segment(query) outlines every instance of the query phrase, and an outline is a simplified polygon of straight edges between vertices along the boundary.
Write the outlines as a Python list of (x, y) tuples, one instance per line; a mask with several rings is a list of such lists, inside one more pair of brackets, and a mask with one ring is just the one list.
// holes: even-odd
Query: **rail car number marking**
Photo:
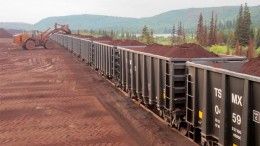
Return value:
[(232, 103), (236, 104), (237, 105), (242, 106), (242, 96), (237, 95), (233, 93), (232, 94)]
[(222, 90), (218, 88), (214, 88), (215, 92), (215, 96), (219, 98), (223, 97), (222, 96)]
[(232, 113), (232, 119), (233, 123), (235, 123), (239, 125), (241, 125), (242, 120), (240, 115), (235, 113)]
[(253, 121), (257, 123), (260, 123), (260, 112), (259, 111), (253, 110)]

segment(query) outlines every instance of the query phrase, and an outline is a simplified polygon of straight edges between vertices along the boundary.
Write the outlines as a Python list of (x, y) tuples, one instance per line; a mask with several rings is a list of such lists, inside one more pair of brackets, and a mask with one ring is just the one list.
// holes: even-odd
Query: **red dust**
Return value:
[(107, 43), (108, 44), (116, 46), (145, 46), (145, 44), (140, 42), (136, 40), (131, 40), (124, 39), (120, 40), (114, 40)]

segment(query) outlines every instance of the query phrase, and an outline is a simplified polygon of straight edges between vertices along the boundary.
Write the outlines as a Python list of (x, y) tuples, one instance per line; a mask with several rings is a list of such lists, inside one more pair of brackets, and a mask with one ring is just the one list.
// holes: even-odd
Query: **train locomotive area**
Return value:
[(0, 145), (6, 146), (19, 145), (52, 145), (56, 146), (63, 145), (145, 145), (194, 146), (198, 145), (209, 146), (260, 146), (260, 57), (248, 61), (245, 57), (221, 55), (210, 52), (196, 44), (187, 44), (171, 46), (155, 45), (146, 45), (137, 41), (129, 40), (114, 40), (108, 37), (97, 38), (90, 36), (83, 36), (54, 32), (48, 40), (52, 47), (46, 49), (45, 45), (25, 50), (20, 46), (15, 45), (10, 38), (0, 39)]

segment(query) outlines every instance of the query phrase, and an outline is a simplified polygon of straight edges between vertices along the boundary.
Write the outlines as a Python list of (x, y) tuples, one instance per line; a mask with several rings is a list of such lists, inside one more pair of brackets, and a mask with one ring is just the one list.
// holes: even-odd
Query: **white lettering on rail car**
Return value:
[(253, 110), (253, 121), (257, 123), (260, 123), (260, 112), (259, 111)]
[(242, 134), (241, 130), (238, 129), (234, 127), (232, 127), (232, 131), (233, 131), (240, 135)]
[(216, 118), (215, 119), (215, 126), (216, 128), (220, 128), (220, 120)]
[(240, 115), (235, 113), (232, 113), (232, 119), (233, 123), (235, 123), (239, 125), (241, 125), (242, 119)]
[(233, 133), (233, 136), (238, 139), (241, 140), (241, 136), (240, 136), (235, 133)]
[(238, 129), (234, 127), (232, 127), (233, 134), (233, 138), (234, 137), (240, 140), (241, 140), (241, 134), (242, 134), (241, 130)]
[(242, 106), (242, 96), (240, 96), (236, 94), (232, 93), (232, 103), (236, 104), (237, 105)]
[(217, 115), (221, 113), (221, 110), (218, 106), (217, 104), (215, 107), (215, 112)]
[(221, 98), (222, 94), (222, 90), (218, 88), (214, 88), (215, 92), (215, 96), (219, 98)]

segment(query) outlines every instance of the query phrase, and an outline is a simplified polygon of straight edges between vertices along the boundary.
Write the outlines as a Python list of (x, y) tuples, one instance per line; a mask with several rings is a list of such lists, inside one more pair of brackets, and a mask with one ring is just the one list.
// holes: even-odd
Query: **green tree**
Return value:
[(145, 25), (142, 31), (142, 34), (141, 39), (143, 43), (148, 44), (152, 44), (153, 42), (153, 30), (149, 31), (149, 28)]
[(247, 6), (247, 2), (245, 5), (243, 16), (242, 31), (242, 36), (240, 41), (241, 45), (248, 45), (250, 39), (251, 33), (251, 17), (249, 7)]
[(153, 38), (154, 33), (152, 29), (151, 30), (149, 36), (149, 40), (148, 44), (153, 44), (154, 42), (154, 36)]
[(237, 20), (237, 24), (235, 32), (235, 37), (236, 41), (238, 40), (240, 44), (241, 45), (243, 46), (248, 45), (249, 41), (251, 37), (251, 16), (249, 8), (247, 5), (247, 3), (245, 3), (245, 7), (243, 8), (242, 4), (239, 11), (239, 15)]
[(172, 36), (171, 40), (172, 46), (176, 41), (176, 30), (175, 25), (173, 25), (172, 32)]
[(226, 45), (227, 45), (227, 50), (226, 54), (229, 55), (230, 55), (230, 43), (228, 38)]
[(239, 15), (238, 15), (236, 24), (235, 35), (235, 40), (237, 41), (241, 41), (242, 35), (242, 31), (243, 17), (243, 5), (241, 4), (239, 11)]
[(112, 29), (110, 32), (110, 37), (114, 38), (115, 37), (115, 33)]
[(205, 46), (209, 45), (208, 44), (208, 28), (206, 23), (205, 23), (204, 27), (204, 31), (203, 38), (205, 39), (203, 39), (201, 44)]
[(182, 34), (183, 36), (182, 31), (182, 22), (179, 22), (177, 32), (177, 43), (180, 44), (182, 40)]
[(214, 34), (215, 36), (214, 31), (214, 25), (215, 27), (214, 22), (215, 22), (214, 19), (214, 13), (212, 10), (212, 15), (210, 23), (209, 34), (208, 39), (208, 43), (210, 46), (214, 44)]
[(199, 43), (199, 44), (203, 44), (204, 39), (203, 35), (204, 37), (204, 33), (203, 26), (204, 28), (203, 21), (203, 17), (201, 12), (200, 14), (198, 24), (197, 26), (196, 39)]
[(217, 14), (215, 17), (214, 27), (213, 34), (213, 43), (216, 44), (217, 40)]
[(260, 26), (257, 30), (256, 36), (255, 41), (256, 39), (255, 45), (256, 43), (256, 48), (260, 47)]
[(125, 35), (124, 28), (121, 28), (120, 38), (123, 39), (125, 38)]
[(126, 32), (126, 39), (130, 39), (131, 37), (129, 32)]

